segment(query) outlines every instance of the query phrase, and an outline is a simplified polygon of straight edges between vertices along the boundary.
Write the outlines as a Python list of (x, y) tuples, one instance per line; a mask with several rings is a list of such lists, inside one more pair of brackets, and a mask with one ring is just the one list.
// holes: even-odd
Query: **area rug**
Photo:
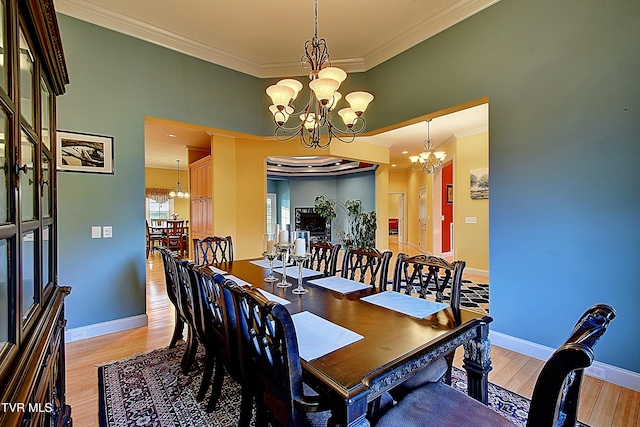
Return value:
[[(489, 283), (477, 283), (463, 278), (461, 286), (461, 307), (465, 308), (485, 314), (489, 314)], [(427, 299), (435, 300), (435, 284), (431, 281), (426, 294)], [(443, 302), (448, 303), (450, 298), (450, 287), (447, 287), (444, 292), (443, 297)], [(411, 292), (417, 295), (420, 286), (416, 284)], [(389, 290), (392, 285), (392, 281), (388, 281)]]
[[(199, 352), (193, 367), (187, 376), (180, 371), (180, 361), (184, 351), (184, 344), (173, 348), (164, 348), (141, 355), (100, 366), (98, 370), (99, 388), (99, 422), (101, 427), (191, 427), (212, 426), (217, 427), (236, 426), (239, 417), (240, 397), (240, 387), (231, 377), (225, 377), (222, 393), (216, 411), (208, 414), (205, 409), (205, 402), (196, 402), (196, 397), (200, 382), (203, 365), (203, 352)], [(489, 383), (489, 400), (490, 406), (517, 425), (524, 426), (529, 406), (529, 400), (503, 388)], [(452, 385), (466, 393), (466, 375), (464, 371), (454, 368)]]

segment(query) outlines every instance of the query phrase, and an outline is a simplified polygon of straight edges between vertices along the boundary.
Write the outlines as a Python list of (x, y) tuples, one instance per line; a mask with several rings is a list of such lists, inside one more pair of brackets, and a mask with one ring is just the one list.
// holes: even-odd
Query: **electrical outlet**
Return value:
[(86, 335), (85, 331), (74, 331), (70, 332), (68, 341), (71, 342), (80, 340), (85, 339)]
[(593, 367), (595, 366), (591, 366), (585, 369), (585, 374), (600, 379), (605, 380), (605, 371), (603, 368)]

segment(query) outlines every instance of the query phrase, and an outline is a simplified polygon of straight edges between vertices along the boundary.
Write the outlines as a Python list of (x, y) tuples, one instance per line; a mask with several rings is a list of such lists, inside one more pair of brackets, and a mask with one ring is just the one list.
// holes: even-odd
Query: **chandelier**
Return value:
[[(347, 128), (341, 129), (334, 123), (332, 115), (338, 102), (342, 96), (338, 91), (340, 84), (347, 78), (347, 73), (339, 68), (331, 66), (325, 38), (318, 38), (318, 1), (315, 0), (314, 15), (315, 32), (313, 39), (305, 41), (305, 53), (301, 58), (303, 68), (310, 68), (310, 88), (309, 101), (297, 116), (301, 123), (287, 128), (286, 123), (291, 115), (295, 114), (293, 103), (303, 86), (297, 79), (284, 79), (266, 89), (273, 103), (269, 108), (273, 116), (276, 127), (274, 133), (278, 140), (290, 140), (299, 134), (301, 143), (305, 148), (326, 148), (334, 138), (349, 144), (355, 140), (355, 136), (364, 130), (366, 120), (361, 116), (374, 97), (369, 93), (360, 91), (350, 93), (344, 97), (351, 107), (341, 109), (337, 112)], [(321, 135), (327, 136), (323, 141)]]
[(430, 138), (430, 120), (427, 120), (428, 130), (427, 138), (423, 143), (424, 151), (416, 155), (408, 156), (412, 163), (412, 169), (417, 170), (421, 169), (424, 173), (433, 174), (438, 169), (442, 167), (446, 154), (444, 151), (435, 151), (435, 141)]
[(185, 191), (185, 192), (182, 191), (180, 179), (180, 160), (176, 160), (177, 164), (177, 181), (175, 189), (173, 187), (169, 193), (169, 197), (174, 198), (176, 197), (181, 198), (189, 198), (189, 193)]

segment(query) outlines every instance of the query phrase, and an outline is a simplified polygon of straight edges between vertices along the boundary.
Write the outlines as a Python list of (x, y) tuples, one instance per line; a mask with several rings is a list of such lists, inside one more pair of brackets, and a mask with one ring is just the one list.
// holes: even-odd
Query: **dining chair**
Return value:
[(355, 248), (349, 247), (345, 252), (342, 265), (341, 276), (351, 280), (356, 280), (364, 284), (366, 279), (375, 288), (381, 290), (386, 290), (388, 277), (389, 266), (392, 255), (392, 251), (387, 251), (381, 252), (374, 248)]
[(182, 371), (186, 374), (190, 369), (194, 362), (197, 350), (198, 344), (194, 303), (193, 287), (191, 283), (191, 277), (189, 273), (188, 261), (170, 250), (168, 256), (174, 261), (176, 272), (176, 278), (178, 306), (187, 328), (187, 346), (181, 362)]
[(155, 248), (157, 244), (162, 244), (164, 237), (164, 233), (156, 228), (149, 226), (148, 220), (145, 220), (146, 228), (146, 258), (148, 259), (149, 255)]
[(261, 389), (256, 400), (256, 425), (263, 425), (267, 419), (273, 424), (281, 426), (297, 426), (326, 425), (330, 415), (327, 398), (303, 384), (300, 357), (296, 333), (291, 315), (281, 304), (269, 301), (254, 288), (235, 286), (230, 288), (234, 301), (239, 330), (241, 359), (245, 377), (253, 377), (260, 383)]
[(223, 237), (217, 236), (209, 236), (202, 239), (196, 238), (193, 239), (194, 253), (194, 260), (196, 264), (203, 265), (221, 262), (232, 262), (234, 258), (232, 237), (230, 236)]
[(177, 252), (181, 256), (188, 257), (189, 251), (187, 242), (188, 240), (188, 229), (185, 225), (185, 220), (168, 220), (165, 231), (164, 242), (164, 246), (169, 249)]
[[(528, 414), (526, 427), (541, 427), (572, 426), (576, 425), (580, 390), (585, 367), (589, 367), (594, 361), (594, 352), (593, 348), (604, 333), (608, 325), (616, 316), (615, 310), (608, 305), (598, 304), (588, 309), (579, 319), (565, 343), (557, 349), (545, 363), (536, 381)], [(377, 423), (377, 427), (415, 426), (430, 427), (515, 426), (511, 422), (487, 406), (442, 382), (427, 383), (408, 394), (382, 416)]]
[[(453, 314), (455, 326), (461, 326), (460, 302), (461, 298), (462, 277), (466, 262), (461, 260), (449, 262), (443, 258), (421, 254), (413, 256), (400, 252), (396, 258), (393, 271), (392, 287), (395, 292), (402, 292), (411, 295), (414, 289), (418, 289), (418, 297), (426, 299), (427, 289), (431, 284), (435, 288), (435, 302), (443, 302), (445, 290), (449, 287), (448, 302)], [(444, 380), (446, 384), (451, 384), (451, 376), (453, 361), (455, 353), (452, 352), (436, 359), (428, 365), (422, 368), (406, 381), (394, 388), (391, 392), (392, 396), (397, 399), (405, 395), (414, 389), (426, 383)]]
[(221, 275), (215, 274), (207, 267), (189, 264), (189, 268), (193, 290), (196, 331), (205, 350), (205, 366), (197, 398), (198, 401), (203, 400), (210, 385), (212, 390), (207, 405), (207, 412), (215, 410), (221, 394), (225, 372), (232, 376), (242, 387), (241, 409), (239, 426), (246, 427), (250, 424), (253, 401), (253, 394), (242, 378), (239, 357), (237, 330), (237, 323), (230, 289), (235, 283)]
[(160, 245), (159, 250), (163, 260), (163, 264), (165, 275), (165, 281), (168, 298), (174, 307), (175, 314), (174, 331), (169, 346), (171, 348), (175, 347), (179, 340), (183, 339), (185, 320), (180, 307), (178, 292), (177, 276), (177, 272), (174, 260), (171, 256), (172, 253), (166, 248)]
[(338, 256), (341, 246), (340, 244), (336, 244), (326, 241), (310, 242), (311, 255), (310, 259), (305, 263), (305, 267), (314, 270), (322, 272), (326, 277), (336, 275)]

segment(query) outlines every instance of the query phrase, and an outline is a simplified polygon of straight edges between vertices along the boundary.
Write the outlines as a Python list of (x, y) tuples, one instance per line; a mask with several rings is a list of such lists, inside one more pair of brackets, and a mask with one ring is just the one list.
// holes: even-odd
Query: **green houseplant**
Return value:
[(340, 230), (337, 234), (339, 239), (345, 246), (366, 247), (375, 247), (375, 234), (377, 227), (376, 216), (375, 211), (361, 213), (361, 201), (356, 199), (343, 202), (337, 200), (329, 199), (325, 194), (319, 194), (315, 199), (315, 208), (317, 213), (328, 221), (334, 220), (337, 216), (336, 209), (336, 204), (346, 210), (348, 223), (347, 230)]

